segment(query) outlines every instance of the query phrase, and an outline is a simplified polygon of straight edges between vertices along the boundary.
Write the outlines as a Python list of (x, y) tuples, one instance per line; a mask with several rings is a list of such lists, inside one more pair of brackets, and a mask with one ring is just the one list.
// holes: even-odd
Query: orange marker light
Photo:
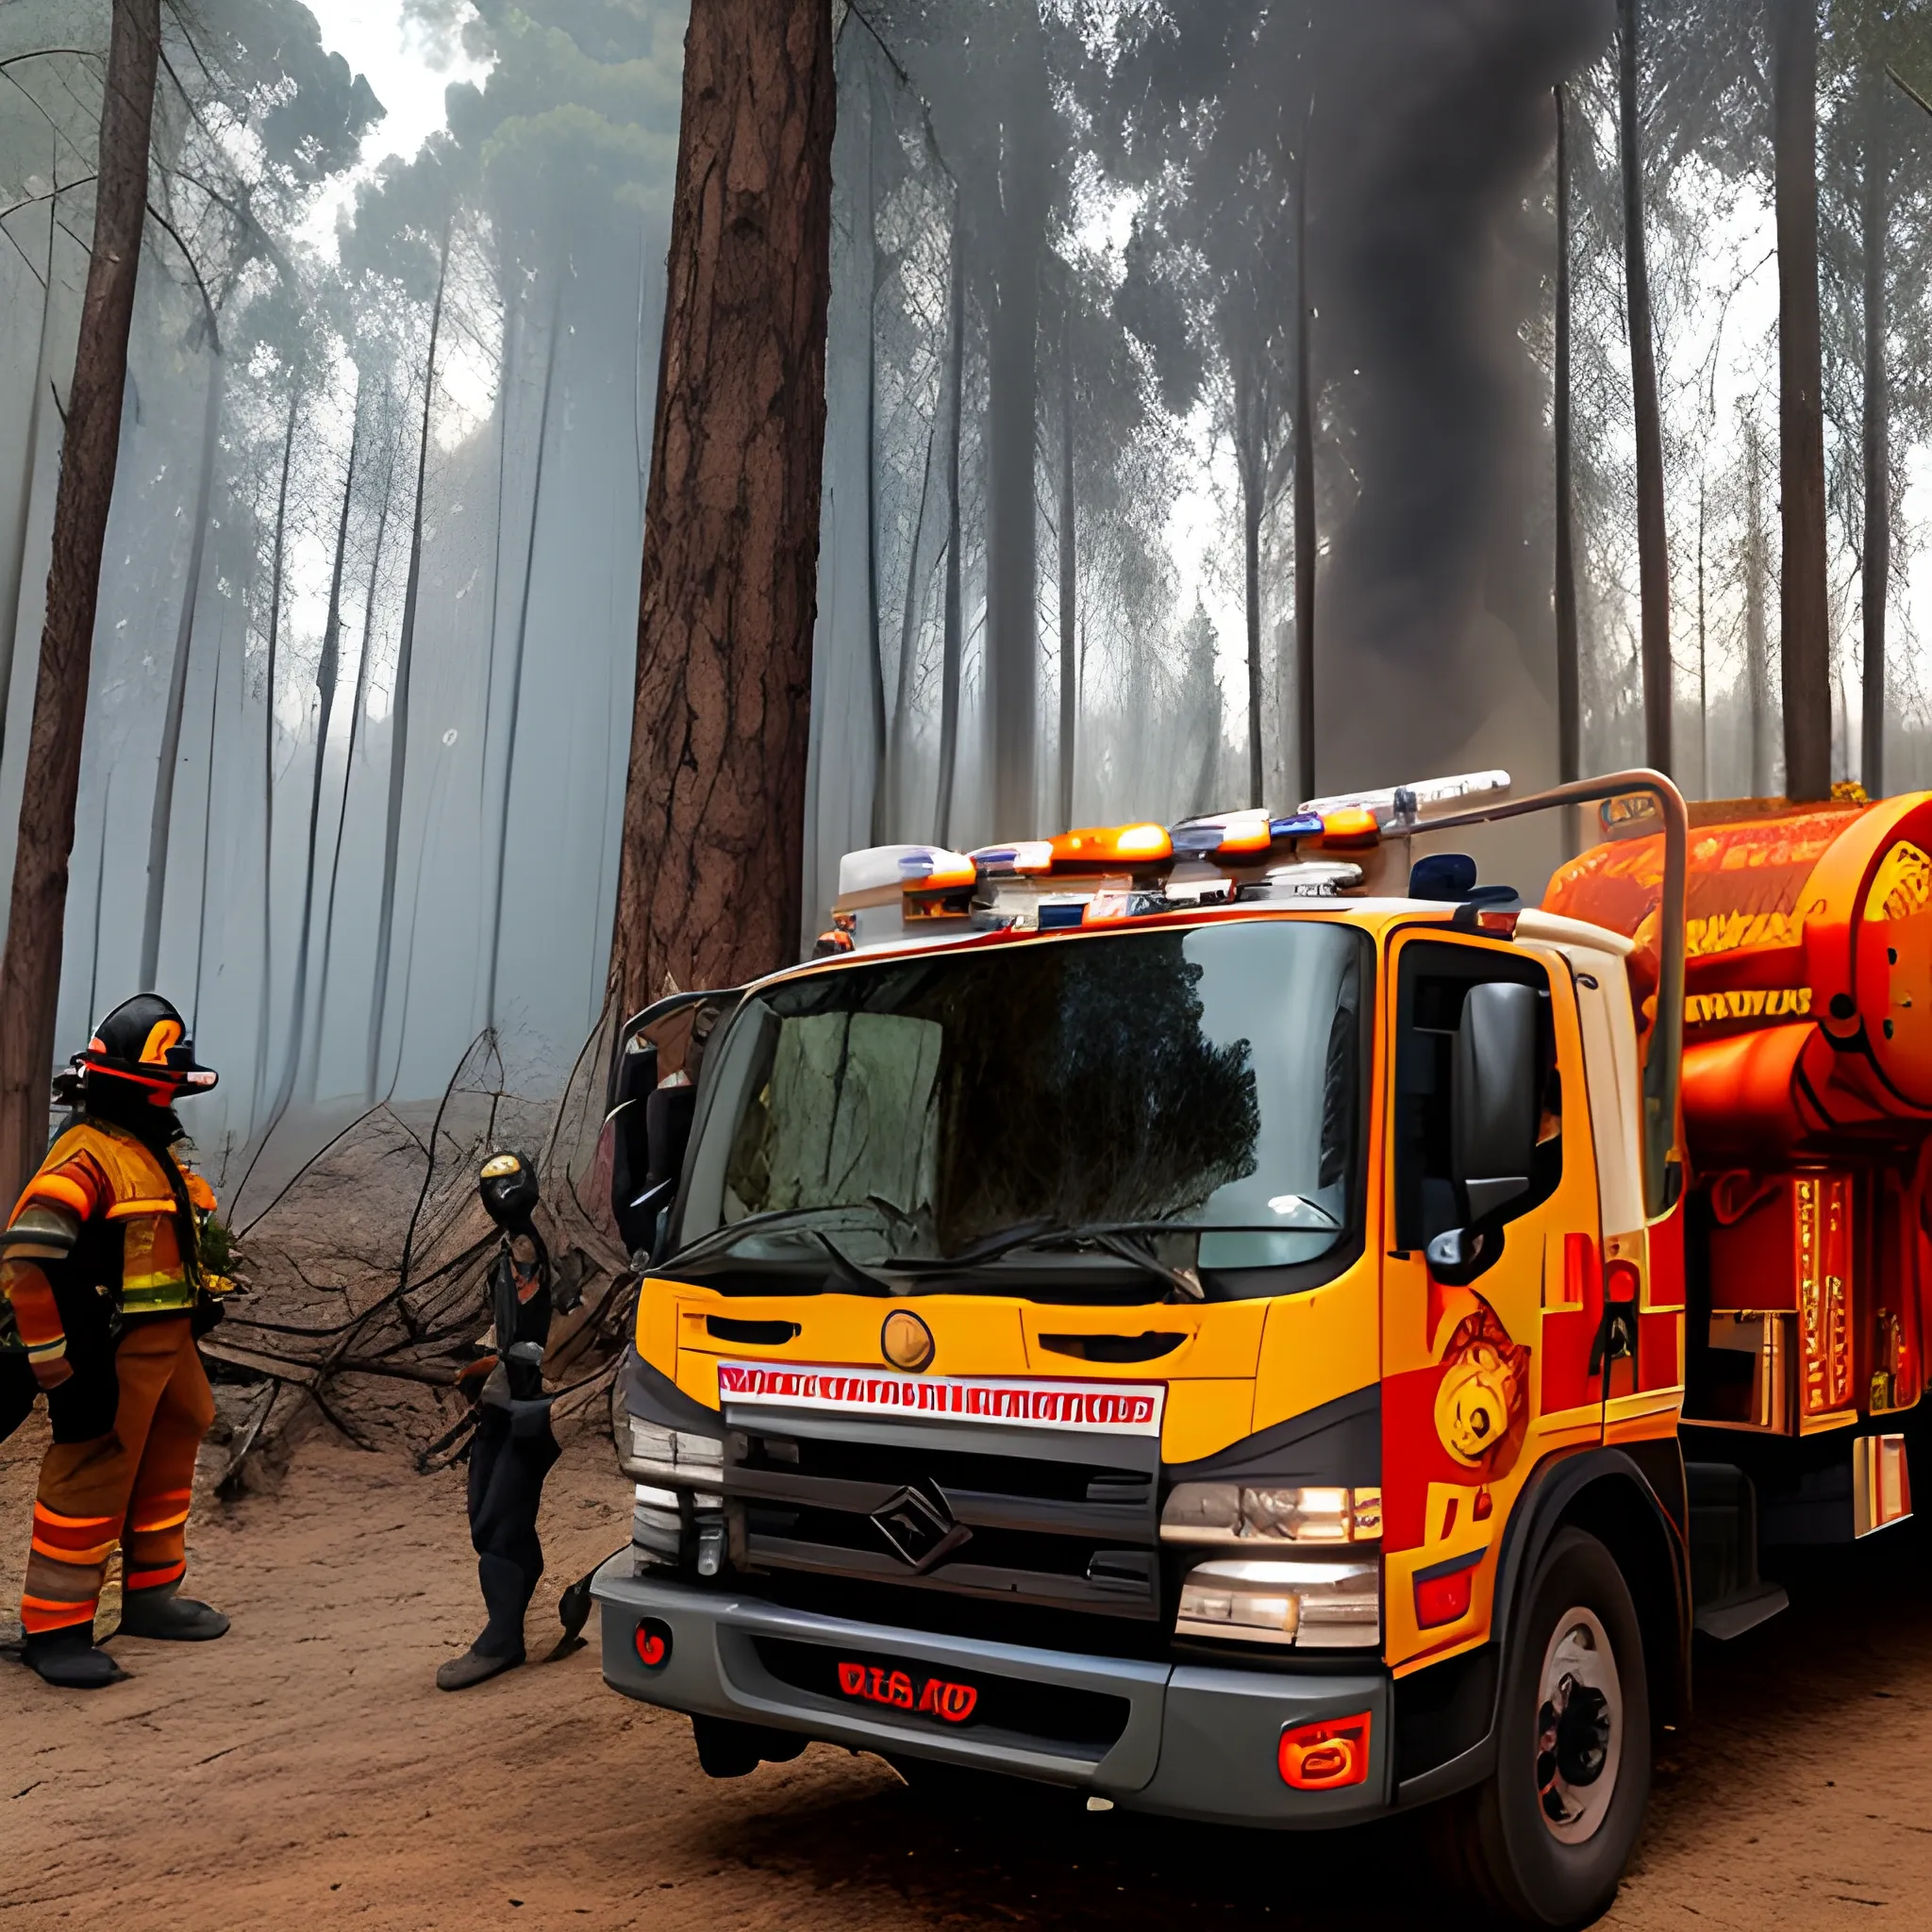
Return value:
[(1057, 866), (1064, 865), (1075, 868), (1165, 859), (1172, 856), (1172, 841), (1165, 827), (1155, 824), (1140, 824), (1115, 828), (1083, 828), (1059, 835), (1052, 841), (1052, 856)]
[(1365, 1713), (1285, 1729), (1279, 1741), (1277, 1760), (1281, 1778), (1292, 1789), (1314, 1791), (1331, 1790), (1362, 1784), (1368, 1779), (1370, 1756), (1371, 1714)]
[(1346, 847), (1373, 845), (1379, 841), (1379, 825), (1374, 812), (1366, 808), (1350, 807), (1323, 814), (1323, 841), (1325, 845)]

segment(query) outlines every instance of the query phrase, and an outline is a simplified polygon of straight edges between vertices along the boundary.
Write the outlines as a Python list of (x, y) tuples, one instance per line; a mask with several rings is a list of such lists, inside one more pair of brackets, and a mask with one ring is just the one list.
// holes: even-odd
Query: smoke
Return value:
[(1353, 10), (1318, 78), (1310, 161), (1312, 349), (1323, 427), (1322, 568), (1316, 631), (1321, 787), (1392, 781), (1470, 762), (1504, 763), (1526, 777), (1556, 776), (1546, 387), (1522, 341), (1549, 273), (1547, 219), (1524, 199), (1554, 149), (1553, 89), (1600, 54), (1613, 25), (1610, 0), (1374, 0)]

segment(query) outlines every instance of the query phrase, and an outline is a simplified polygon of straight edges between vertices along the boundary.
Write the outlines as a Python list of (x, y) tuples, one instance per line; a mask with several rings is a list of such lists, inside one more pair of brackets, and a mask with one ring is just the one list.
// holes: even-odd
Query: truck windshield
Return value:
[[(782, 983), (744, 1003), (724, 1039), (685, 1195), (679, 1237), (771, 1261), (823, 1254), (826, 1238), (858, 1264), (958, 1257), (1017, 1234), (1124, 1225), (1187, 1237), (1200, 1270), (1270, 1268), (1319, 1261), (1344, 1240), (1355, 1212), (1370, 949), (1361, 934), (1337, 924), (1274, 920), (1112, 933), (850, 965)], [(729, 1224), (760, 1217), (733, 1241)]]

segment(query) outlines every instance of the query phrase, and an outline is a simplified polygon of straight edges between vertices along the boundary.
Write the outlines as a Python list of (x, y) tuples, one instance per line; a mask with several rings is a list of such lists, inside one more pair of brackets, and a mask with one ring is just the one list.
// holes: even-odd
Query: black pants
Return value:
[(519, 1404), (516, 1414), (487, 1404), (482, 1409), (469, 1458), (468, 1510), (488, 1622), (474, 1648), (492, 1657), (522, 1655), (524, 1618), (544, 1567), (537, 1524), (543, 1480), (560, 1454), (549, 1425), (548, 1404)]

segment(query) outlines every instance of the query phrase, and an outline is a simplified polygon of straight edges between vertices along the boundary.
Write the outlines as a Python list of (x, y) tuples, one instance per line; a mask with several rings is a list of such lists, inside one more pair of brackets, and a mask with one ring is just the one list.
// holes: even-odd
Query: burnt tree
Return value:
[(635, 1010), (667, 986), (729, 985), (795, 958), (800, 937), (803, 825), (824, 409), (824, 356), (830, 274), (830, 159), (836, 99), (829, 0), (694, 0), (686, 42), (681, 128), (668, 260), (668, 291), (646, 517), (634, 711), (609, 976), (612, 994)]
[(4, 962), (0, 960), (0, 1182), (11, 1199), (44, 1152), (67, 888), (103, 547), (116, 471), (130, 325), (147, 201), (150, 137), (159, 47), (159, 0), (114, 0), (103, 99), (92, 242), (67, 413), (34, 707), (26, 759)]

